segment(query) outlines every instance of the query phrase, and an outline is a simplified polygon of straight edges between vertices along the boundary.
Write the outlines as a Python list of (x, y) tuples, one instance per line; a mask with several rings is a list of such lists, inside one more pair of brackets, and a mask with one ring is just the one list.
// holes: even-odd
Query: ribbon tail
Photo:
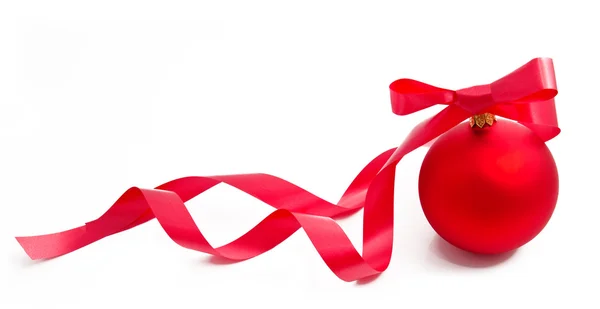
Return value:
[[(117, 233), (148, 221), (153, 218), (157, 218), (161, 226), (172, 240), (183, 247), (235, 260), (248, 259), (268, 251), (286, 239), (301, 227), (306, 231), (317, 250), (331, 269), (343, 280), (350, 281), (377, 273), (369, 264), (362, 259), (341, 228), (332, 218), (343, 213), (363, 207), (365, 192), (395, 149), (390, 149), (380, 155), (365, 167), (351, 184), (338, 205), (331, 204), (294, 185), (279, 178), (265, 174), (230, 175), (207, 177), (188, 177), (175, 180), (150, 190), (146, 189), (132, 188), (125, 192), (106, 213), (99, 218), (81, 227), (58, 233), (28, 237), (17, 237), (18, 242), (32, 259), (48, 259), (69, 253), (105, 237)], [(261, 200), (278, 209), (241, 237), (226, 245), (219, 248), (212, 247), (199, 230), (185, 206), (184, 202), (203, 192), (221, 182), (233, 186)], [(393, 196), (393, 190), (386, 195)]]
[[(318, 253), (334, 274), (344, 281), (352, 281), (381, 273), (388, 267), (391, 258), (393, 243), (394, 182), (396, 165), (404, 156), (438, 136), (467, 118), (468, 114), (458, 107), (451, 105), (435, 116), (417, 126), (400, 147), (386, 151), (370, 162), (356, 177), (337, 204), (330, 203), (297, 186), (282, 179), (266, 174), (251, 174), (179, 178), (153, 189), (130, 188), (99, 218), (80, 227), (59, 233), (28, 237), (16, 237), (20, 244), (32, 259), (46, 259), (66, 254), (88, 245), (107, 236), (118, 233), (156, 218), (167, 235), (177, 244), (186, 248), (235, 260), (245, 260), (269, 251), (301, 228), (305, 231)], [(268, 204), (276, 209), (247, 233), (226, 245), (216, 248), (211, 245), (198, 228), (186, 207), (185, 202), (219, 183), (228, 184)], [(363, 238), (363, 255), (359, 253), (334, 218), (364, 207)]]

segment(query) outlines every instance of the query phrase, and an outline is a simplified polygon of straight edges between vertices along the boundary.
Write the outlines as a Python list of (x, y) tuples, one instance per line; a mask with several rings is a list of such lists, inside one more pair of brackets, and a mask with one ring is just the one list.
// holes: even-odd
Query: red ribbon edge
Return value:
[[(454, 91), (436, 87), (409, 79), (400, 79), (390, 84), (392, 111), (399, 115), (406, 115), (437, 104), (448, 105), (445, 109), (415, 127), (400, 146), (383, 152), (365, 166), (350, 185), (337, 204), (330, 203), (295, 185), (275, 176), (264, 174), (249, 174), (180, 178), (151, 189), (130, 188), (99, 218), (74, 229), (51, 234), (15, 238), (31, 259), (49, 259), (72, 252), (108, 236), (127, 230), (155, 218), (170, 238), (180, 246), (233, 260), (243, 260), (252, 258), (268, 251), (302, 228), (328, 267), (343, 281), (352, 281), (379, 274), (387, 269), (392, 253), (395, 167), (404, 156), (434, 139), (475, 114), (488, 112), (517, 121), (531, 129), (545, 141), (559, 134), (554, 98), (557, 93), (552, 60), (548, 58), (536, 58), (506, 76), (492, 83)], [(276, 209), (247, 233), (226, 245), (216, 248), (210, 245), (193, 220), (184, 203), (219, 183), (226, 183), (268, 204)], [(363, 255), (359, 253), (334, 218), (364, 208), (363, 229)]]

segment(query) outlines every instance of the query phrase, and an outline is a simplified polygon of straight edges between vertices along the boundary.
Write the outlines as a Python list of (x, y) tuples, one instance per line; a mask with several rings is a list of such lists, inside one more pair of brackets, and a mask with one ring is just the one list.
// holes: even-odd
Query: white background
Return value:
[[(387, 307), (403, 308), (539, 308), (550, 305), (566, 308), (598, 308), (597, 283), (599, 274), (598, 231), (598, 95), (600, 64), (596, 30), (600, 24), (593, 1), (391, 1), (386, 3), (375, 1), (249, 1), (1, 1), (0, 12), (0, 308), (223, 308), (230, 306), (265, 308)], [(464, 254), (438, 239), (421, 212), (417, 191), (418, 170), (426, 149), (416, 151), (399, 164), (397, 172), (395, 250), (390, 268), (373, 282), (345, 283), (331, 273), (301, 230), (270, 252), (249, 261), (227, 265), (204, 254), (180, 248), (166, 236), (156, 221), (108, 238), (66, 256), (43, 263), (30, 262), (13, 237), (59, 231), (78, 226), (99, 216), (130, 186), (150, 188), (180, 176), (264, 172), (283, 177), (328, 200), (336, 201), (359, 170), (379, 152), (399, 145), (412, 126), (440, 109), (436, 108), (403, 118), (391, 114), (388, 84), (404, 76), (451, 89), (491, 82), (539, 55), (554, 58), (559, 90), (557, 101), (562, 134), (548, 143), (558, 164), (561, 180), (560, 197), (555, 214), (546, 229), (533, 241), (509, 257), (481, 259)], [(267, 206), (229, 187), (219, 186), (187, 203), (196, 221), (214, 245), (221, 245), (243, 234), (272, 210)], [(361, 213), (340, 222), (355, 244), (361, 246)]]

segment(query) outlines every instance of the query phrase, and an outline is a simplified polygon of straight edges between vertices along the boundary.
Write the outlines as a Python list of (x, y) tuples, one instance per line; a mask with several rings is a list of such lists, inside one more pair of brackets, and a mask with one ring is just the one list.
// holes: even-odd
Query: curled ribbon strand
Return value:
[[(130, 188), (99, 218), (74, 229), (51, 234), (15, 238), (31, 259), (49, 259), (72, 252), (108, 236), (122, 232), (156, 218), (166, 233), (174, 242), (183, 247), (234, 260), (246, 260), (269, 251), (302, 227), (317, 251), (334, 274), (344, 281), (352, 281), (382, 273), (388, 266), (392, 255), (395, 167), (404, 156), (434, 139), (473, 115), (488, 112), (520, 122), (546, 141), (559, 134), (554, 99), (557, 93), (552, 60), (548, 58), (536, 58), (508, 75), (492, 83), (454, 91), (436, 87), (410, 79), (400, 79), (390, 84), (392, 111), (399, 115), (407, 115), (437, 104), (448, 105), (441, 112), (417, 125), (399, 147), (385, 151), (367, 164), (350, 185), (337, 204), (330, 203), (295, 185), (277, 177), (265, 174), (248, 174), (205, 177), (185, 177), (168, 182), (153, 189)], [(230, 243), (218, 248), (211, 246), (194, 222), (184, 203), (220, 183), (226, 183), (268, 204), (276, 209), (247, 233)], [(353, 212), (364, 207), (363, 236), (363, 251), (361, 256), (334, 218)]]

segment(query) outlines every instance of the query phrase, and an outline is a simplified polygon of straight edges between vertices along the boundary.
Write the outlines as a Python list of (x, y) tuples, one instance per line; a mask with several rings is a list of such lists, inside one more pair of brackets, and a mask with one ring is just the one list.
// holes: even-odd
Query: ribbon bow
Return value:
[(399, 79), (390, 84), (392, 109), (395, 114), (404, 115), (413, 113), (437, 104), (452, 105), (459, 107), (470, 115), (481, 114), (487, 112), (517, 121), (534, 131), (545, 141), (551, 139), (560, 133), (557, 123), (557, 116), (553, 98), (557, 95), (557, 90), (552, 59), (548, 58), (536, 58), (504, 77), (490, 84), (480, 85), (454, 91), (436, 87), (410, 79)]
[[(72, 252), (108, 236), (124, 231), (156, 218), (168, 236), (180, 246), (233, 260), (243, 260), (252, 258), (268, 251), (302, 228), (328, 267), (342, 280), (351, 281), (379, 274), (388, 268), (392, 253), (395, 167), (404, 156), (475, 114), (487, 112), (517, 121), (528, 127), (546, 141), (559, 134), (553, 97), (557, 94), (552, 59), (538, 57), (508, 75), (488, 85), (477, 86), (454, 91), (436, 87), (409, 79), (400, 79), (390, 85), (393, 113), (405, 115), (439, 104), (448, 105), (444, 110), (416, 126), (400, 146), (384, 152), (367, 164), (350, 185), (337, 204), (332, 204), (291, 183), (277, 177), (265, 174), (247, 174), (201, 177), (195, 176), (180, 178), (163, 184), (153, 189), (130, 188), (99, 218), (79, 227), (57, 233), (16, 238), (31, 259), (49, 259)], [(226, 183), (268, 204), (276, 209), (247, 233), (226, 245), (215, 248), (205, 238), (195, 223), (184, 203), (219, 183)], [(364, 207), (363, 244), (363, 255), (357, 251), (336, 221), (336, 217), (354, 212)]]

